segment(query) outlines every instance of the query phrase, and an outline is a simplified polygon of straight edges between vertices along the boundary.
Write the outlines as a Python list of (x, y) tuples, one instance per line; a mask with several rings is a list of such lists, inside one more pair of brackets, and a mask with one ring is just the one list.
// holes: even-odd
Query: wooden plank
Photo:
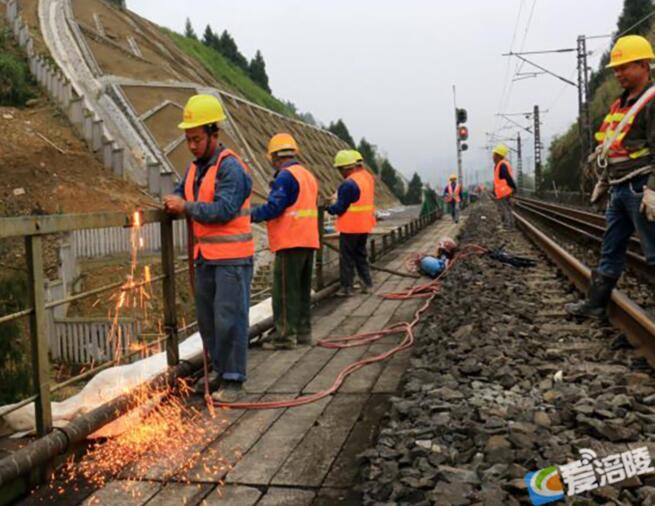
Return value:
[(374, 446), (380, 421), (388, 411), (389, 405), (389, 396), (383, 395), (371, 395), (361, 411), (361, 416), (355, 424), (339, 454), (333, 463), (326, 478), (323, 483), (323, 487), (352, 487), (358, 478), (361, 467), (357, 456), (362, 452)]
[(251, 376), (246, 383), (246, 390), (250, 393), (263, 393), (294, 365), (304, 355), (309, 351), (310, 347), (299, 347), (292, 350), (285, 350), (269, 352), (270, 356), (266, 361), (266, 366), (262, 368), (265, 373)]
[(261, 438), (255, 445), (236, 465), (226, 478), (226, 482), (231, 483), (254, 484), (267, 485), (278, 470), (286, 460), (288, 456), (320, 415), (329, 402), (329, 398), (324, 398), (314, 403), (301, 406), (286, 411)]
[(409, 349), (395, 354), (386, 364), (386, 365), (382, 371), (372, 389), (372, 393), (388, 393), (393, 394), (397, 393), (403, 375), (409, 364), (412, 352), (413, 350)]
[[(349, 375), (338, 392), (345, 393), (358, 393), (371, 392), (386, 364), (382, 361), (369, 364)], [(363, 358), (367, 358), (381, 354), (389, 350), (393, 346), (386, 344), (379, 344), (369, 345), (364, 353)]]
[(254, 487), (240, 486), (234, 486), (228, 485), (218, 487), (203, 500), (202, 506), (251, 506), (255, 505), (263, 493)]
[(285, 374), (280, 377), (268, 390), (269, 393), (292, 393), (296, 394), (302, 390), (304, 386), (308, 384), (324, 366), (335, 354), (338, 350), (320, 347), (314, 347), (307, 353)]
[[(254, 410), (246, 411), (243, 416), (239, 418), (238, 423), (229, 427), (222, 436), (210, 444), (201, 454), (200, 458), (191, 469), (183, 471), (179, 477), (183, 481), (190, 480), (196, 482), (204, 482), (219, 483), (226, 475), (230, 467), (240, 460), (241, 456), (248, 452), (268, 429), (283, 413), (285, 409), (270, 409), (268, 410)], [(266, 395), (261, 400), (267, 401), (283, 399), (287, 396)], [(220, 456), (226, 465), (219, 463), (216, 456)]]
[[(143, 479), (161, 481), (165, 481), (174, 475), (192, 466), (194, 458), (214, 441), (243, 414), (243, 410), (217, 410), (216, 417), (212, 418), (208, 411), (204, 410), (200, 419), (193, 423), (203, 427), (205, 431), (203, 439), (194, 444), (182, 445), (177, 445), (165, 450), (160, 454), (150, 454), (145, 457), (150, 464), (145, 472), (138, 466), (131, 466), (121, 473), (121, 479)], [(194, 408), (202, 411), (204, 400), (197, 397), (189, 402), (195, 404)], [(258, 396), (246, 396), (243, 400), (250, 401), (258, 400)], [(214, 454), (213, 459), (218, 460)]]
[(321, 488), (319, 491), (317, 496), (311, 506), (359, 505), (363, 503), (362, 492), (354, 489), (332, 488)]
[(101, 489), (95, 492), (82, 503), (83, 506), (95, 506), (99, 505), (108, 506), (142, 505), (148, 502), (161, 488), (161, 484), (154, 482), (124, 481), (112, 481)]
[(354, 347), (350, 348), (340, 349), (313, 380), (303, 389), (303, 393), (314, 393), (329, 388), (334, 382), (340, 372), (345, 368), (362, 357), (365, 351), (364, 347)]
[(148, 502), (148, 506), (196, 505), (201, 503), (206, 496), (212, 491), (212, 485), (206, 484), (182, 484), (174, 483), (168, 483)]
[(345, 395), (337, 394), (301, 442), (291, 454), (285, 463), (272, 480), (273, 485), (303, 486), (318, 487), (323, 481), (357, 419), (368, 397), (364, 394)]
[(268, 489), (266, 494), (256, 506), (310, 506), (312, 503), (315, 496), (315, 492), (306, 490), (272, 487)]

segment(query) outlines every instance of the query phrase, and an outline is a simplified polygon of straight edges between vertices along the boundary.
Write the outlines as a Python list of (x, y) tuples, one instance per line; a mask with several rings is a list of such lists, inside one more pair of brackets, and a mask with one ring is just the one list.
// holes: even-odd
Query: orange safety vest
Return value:
[(357, 169), (347, 179), (353, 180), (358, 187), (360, 192), (360, 196), (358, 200), (350, 205), (344, 214), (337, 217), (336, 224), (336, 229), (342, 233), (370, 233), (373, 229), (376, 223), (374, 202), (375, 184), (375, 178), (365, 169)]
[(289, 171), (300, 187), (296, 202), (284, 210), (283, 214), (267, 222), (269, 247), (272, 252), (293, 248), (306, 248), (319, 249), (318, 212), (317, 206), (318, 192), (318, 185), (315, 176), (301, 165), (297, 164), (281, 169)]
[[(623, 145), (623, 140), (630, 130), (638, 114), (650, 101), (655, 95), (649, 89), (644, 93), (651, 93), (652, 95), (650, 99), (646, 101), (626, 123), (610, 147), (607, 156), (609, 163), (617, 163), (623, 161), (644, 157), (650, 155), (650, 149), (648, 145), (644, 147), (630, 151)], [(599, 144), (603, 143), (606, 137), (613, 136), (621, 121), (630, 109), (632, 107), (627, 104), (621, 108), (621, 100), (619, 97), (612, 105), (609, 112), (604, 119), (599, 129), (595, 134), (595, 138)]]
[[(244, 258), (252, 256), (255, 250), (250, 221), (250, 194), (245, 200), (237, 216), (226, 223), (215, 223), (207, 224), (192, 220), (195, 243), (194, 248), (194, 258), (198, 258), (201, 253), (206, 260), (218, 260)], [(224, 148), (220, 153), (215, 164), (208, 169), (200, 185), (197, 202), (209, 203), (214, 202), (216, 178), (222, 162), (227, 156), (234, 156), (249, 175), (251, 169), (231, 150)], [(190, 202), (196, 202), (194, 194), (194, 184), (197, 168), (192, 162), (186, 174), (185, 189), (185, 199)]]
[(449, 183), (447, 186), (448, 195), (447, 198), (447, 202), (451, 203), (454, 199), (458, 204), (461, 200), (461, 186), (458, 182), (453, 193), (452, 185)]
[(510, 176), (513, 176), (512, 172), (512, 168), (508, 160), (503, 159), (498, 162), (495, 167), (494, 174), (494, 192), (497, 199), (501, 199), (509, 197), (513, 192), (512, 188), (508, 185), (507, 180), (500, 178), (500, 172), (501, 164), (506, 164)]

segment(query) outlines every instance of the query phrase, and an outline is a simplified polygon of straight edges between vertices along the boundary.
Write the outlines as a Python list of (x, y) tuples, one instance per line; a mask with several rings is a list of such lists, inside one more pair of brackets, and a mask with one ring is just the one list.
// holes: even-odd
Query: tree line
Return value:
[(357, 149), (361, 154), (366, 164), (374, 173), (379, 174), (382, 180), (389, 188), (392, 192), (403, 204), (408, 205), (420, 204), (422, 200), (423, 190), (423, 183), (419, 175), (415, 171), (407, 186), (403, 181), (398, 172), (391, 163), (388, 158), (378, 153), (376, 146), (363, 138), (356, 144), (343, 120), (339, 119), (335, 122), (331, 122), (327, 128), (331, 132), (341, 139), (353, 148)]
[[(256, 51), (255, 55), (250, 61), (241, 53), (235, 40), (229, 32), (225, 29), (219, 36), (208, 23), (205, 29), (201, 42), (206, 46), (214, 49), (235, 65), (243, 70), (252, 80), (269, 93), (271, 93), (266, 67), (265, 61), (260, 50)], [(185, 24), (185, 36), (193, 39), (198, 40), (198, 37), (188, 17)]]

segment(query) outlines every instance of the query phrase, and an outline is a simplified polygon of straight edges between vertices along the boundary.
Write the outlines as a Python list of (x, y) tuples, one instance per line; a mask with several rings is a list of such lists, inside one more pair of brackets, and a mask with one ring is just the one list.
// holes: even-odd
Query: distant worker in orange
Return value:
[(454, 222), (458, 224), (462, 189), (460, 184), (458, 183), (456, 174), (451, 174), (449, 180), (449, 182), (444, 189), (443, 196), (449, 208), (450, 213)]
[[(251, 230), (250, 205), (252, 182), (249, 169), (237, 154), (219, 143), (219, 124), (227, 118), (217, 97), (209, 95), (195, 95), (189, 99), (184, 109), (182, 122), (177, 126), (184, 131), (188, 147), (195, 159), (189, 166), (173, 195), (164, 196), (165, 210), (172, 214), (184, 214), (191, 219), (194, 240), (195, 296), (198, 324), (203, 343), (211, 361), (212, 370), (208, 377), (213, 400), (228, 402), (236, 400), (246, 379), (250, 291), (253, 268), (254, 243)], [(196, 386), (196, 391), (202, 392), (203, 379)]]
[(269, 249), (275, 253), (272, 299), (275, 332), (272, 339), (263, 344), (264, 349), (292, 349), (298, 344), (312, 344), (311, 327), (311, 290), (314, 253), (319, 247), (318, 212), (317, 204), (318, 194), (318, 184), (314, 175), (297, 161), (299, 150), (295, 140), (289, 133), (278, 133), (271, 138), (268, 145), (268, 157), (275, 171), (275, 176), (266, 204), (256, 207), (251, 213), (253, 223), (267, 221)]
[(362, 293), (369, 293), (372, 287), (372, 281), (367, 252), (367, 240), (376, 223), (374, 202), (375, 190), (375, 178), (364, 168), (362, 155), (358, 151), (352, 150), (341, 150), (335, 155), (334, 166), (341, 174), (345, 181), (338, 187), (337, 201), (326, 209), (329, 214), (337, 216), (336, 227), (340, 234), (339, 238), (340, 256), (340, 289), (336, 295), (346, 297), (352, 294), (354, 270), (358, 272), (362, 285), (361, 289)]
[(514, 222), (510, 200), (512, 195), (517, 189), (516, 185), (513, 179), (511, 163), (505, 158), (509, 152), (509, 148), (503, 144), (499, 144), (493, 148), (492, 156), (495, 165), (494, 170), (494, 189), (493, 193), (499, 208), (503, 225), (507, 229), (513, 228)]
[(628, 245), (634, 232), (639, 236), (642, 250), (650, 269), (655, 269), (655, 90), (651, 76), (650, 64), (655, 58), (652, 46), (646, 38), (634, 34), (618, 38), (612, 50), (609, 65), (624, 91), (614, 102), (596, 134), (598, 146), (590, 161), (595, 164), (595, 170), (599, 178), (591, 198), (592, 203), (599, 201), (603, 195), (609, 191), (609, 201), (606, 212), (606, 227), (601, 248), (600, 261), (593, 275), (586, 299), (564, 306), (567, 312), (578, 317), (603, 320), (607, 318), (607, 307), (613, 290), (624, 270)]

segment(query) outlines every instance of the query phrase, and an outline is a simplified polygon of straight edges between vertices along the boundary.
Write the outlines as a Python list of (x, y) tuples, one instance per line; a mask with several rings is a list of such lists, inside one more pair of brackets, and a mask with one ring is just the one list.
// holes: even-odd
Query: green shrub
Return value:
[(7, 53), (0, 53), (0, 105), (5, 106), (13, 106), (17, 107), (24, 106), (26, 101), (31, 97), (31, 93), (27, 77), (27, 70), (26, 65), (12, 55)]
[[(28, 354), (29, 350), (27, 344), (22, 337), (23, 329), (27, 328), (22, 319), (0, 324), (0, 405), (19, 401), (32, 393), (30, 360)], [(0, 279), (0, 315), (9, 314), (25, 309), (27, 297), (27, 287), (25, 275), (14, 274)]]

